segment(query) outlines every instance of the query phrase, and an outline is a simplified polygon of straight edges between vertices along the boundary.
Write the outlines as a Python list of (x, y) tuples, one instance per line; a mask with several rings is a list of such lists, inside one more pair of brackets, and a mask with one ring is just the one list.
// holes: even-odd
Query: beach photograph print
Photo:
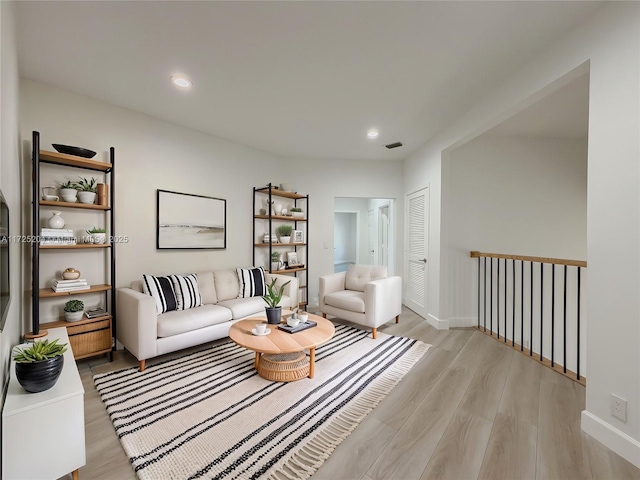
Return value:
[(157, 249), (226, 249), (226, 200), (217, 198), (161, 190), (157, 190)]

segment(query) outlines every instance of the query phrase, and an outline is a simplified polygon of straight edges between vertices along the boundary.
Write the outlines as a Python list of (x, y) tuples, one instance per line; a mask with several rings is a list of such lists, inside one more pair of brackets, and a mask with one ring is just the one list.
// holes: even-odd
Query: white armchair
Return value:
[(399, 276), (387, 277), (387, 269), (383, 266), (357, 265), (349, 265), (347, 272), (336, 273), (319, 277), (319, 306), (324, 318), (328, 314), (372, 328), (372, 337), (377, 339), (377, 328), (395, 317), (397, 323), (401, 312), (402, 294), (402, 282)]

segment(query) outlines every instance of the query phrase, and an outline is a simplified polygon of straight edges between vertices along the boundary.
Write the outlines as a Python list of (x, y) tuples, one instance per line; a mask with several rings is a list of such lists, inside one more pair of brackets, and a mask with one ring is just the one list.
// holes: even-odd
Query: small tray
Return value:
[(301, 322), (294, 327), (292, 327), (286, 324), (279, 324), (278, 328), (288, 333), (295, 333), (317, 326), (317, 322), (312, 321), (308, 319), (305, 323)]

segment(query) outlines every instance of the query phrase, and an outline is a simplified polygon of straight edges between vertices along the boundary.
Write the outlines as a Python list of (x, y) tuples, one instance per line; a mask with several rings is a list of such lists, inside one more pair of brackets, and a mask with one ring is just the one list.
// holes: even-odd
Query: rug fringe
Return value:
[(265, 478), (272, 480), (301, 480), (310, 478), (326, 460), (339, 444), (341, 444), (358, 425), (400, 381), (403, 377), (422, 357), (431, 345), (420, 342), (416, 342), (412, 349), (404, 355), (376, 381), (374, 385), (334, 418), (327, 426), (299, 450), (286, 459), (283, 464), (276, 469), (267, 472)]

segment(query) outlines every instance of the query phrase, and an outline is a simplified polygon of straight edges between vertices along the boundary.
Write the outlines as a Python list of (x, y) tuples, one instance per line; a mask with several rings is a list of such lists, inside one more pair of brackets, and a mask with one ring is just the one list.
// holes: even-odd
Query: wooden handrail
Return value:
[(482, 257), (497, 258), (508, 259), (541, 263), (546, 263), (563, 265), (581, 267), (587, 267), (587, 261), (563, 259), (529, 256), (505, 254), (487, 253), (476, 251), (471, 251), (469, 256), (473, 258)]

